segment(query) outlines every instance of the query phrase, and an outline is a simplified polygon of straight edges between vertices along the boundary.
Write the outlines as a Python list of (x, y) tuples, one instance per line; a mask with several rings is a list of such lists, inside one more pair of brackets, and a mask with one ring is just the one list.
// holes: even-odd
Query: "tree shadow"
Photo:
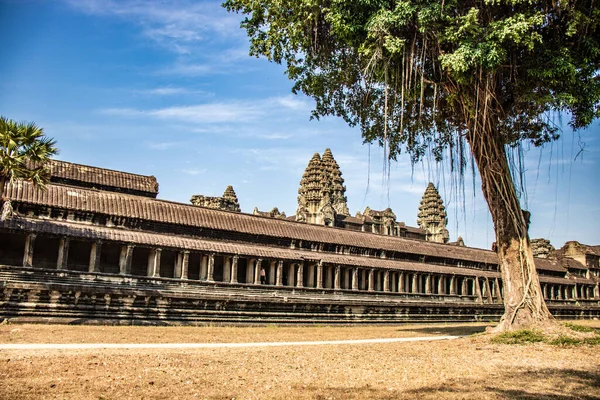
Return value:
[(486, 377), (456, 379), (452, 378), (433, 385), (406, 390), (392, 390), (374, 385), (368, 385), (357, 387), (311, 387), (297, 388), (302, 392), (307, 391), (311, 394), (311, 398), (322, 400), (329, 399), (410, 399), (414, 398), (438, 400), (443, 399), (475, 399), (486, 398), (531, 400), (535, 399), (558, 400), (600, 400), (600, 365), (595, 367), (593, 371), (551, 368), (523, 370), (519, 368), (507, 368), (501, 373)]
[(414, 327), (398, 330), (404, 331), (408, 331), (421, 333), (426, 335), (437, 334), (455, 336), (467, 336), (479, 333), (485, 332), (487, 326), (476, 326), (454, 325), (449, 325), (447, 326), (427, 327), (425, 326), (421, 328), (414, 328)]

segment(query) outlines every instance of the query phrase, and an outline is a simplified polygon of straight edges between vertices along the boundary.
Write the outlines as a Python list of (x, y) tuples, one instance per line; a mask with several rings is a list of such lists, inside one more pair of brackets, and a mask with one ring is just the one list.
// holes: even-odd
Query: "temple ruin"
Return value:
[[(278, 209), (250, 214), (241, 212), (234, 190), (229, 186), (222, 197), (193, 196), (191, 205), (157, 199), (158, 185), (157, 178), (59, 161), (50, 163), (51, 182), (44, 191), (23, 180), (7, 184), (2, 197), (11, 201), (12, 214), (0, 224), (0, 318), (14, 321), (83, 323), (90, 320), (114, 323), (198, 324), (205, 323), (386, 323), (416, 321), (493, 320), (502, 316), (504, 287), (495, 252), (464, 246), (461, 239), (448, 243), (447, 219), (442, 199), (433, 185), (428, 185), (418, 211), (418, 228), (397, 221), (393, 210), (366, 210), (353, 216), (349, 215), (341, 171), (330, 150), (312, 157), (301, 179), (296, 214), (286, 218)], [(568, 242), (563, 248), (546, 252), (535, 260), (547, 306), (556, 318), (587, 318), (600, 316), (600, 247)], [(261, 269), (266, 273), (266, 284), (260, 284)]]

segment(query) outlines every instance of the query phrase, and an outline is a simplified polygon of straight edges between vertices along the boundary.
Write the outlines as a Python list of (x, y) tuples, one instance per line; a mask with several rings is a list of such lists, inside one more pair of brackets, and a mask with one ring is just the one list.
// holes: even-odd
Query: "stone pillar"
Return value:
[(429, 274), (427, 274), (425, 280), (425, 293), (427, 294), (431, 294), (431, 275)]
[(121, 248), (119, 263), (119, 274), (124, 275), (131, 275), (131, 267), (134, 248), (134, 245), (122, 245)]
[(350, 269), (346, 267), (345, 269), (344, 267), (344, 287), (345, 289), (349, 289), (351, 288), (350, 277)]
[(260, 284), (260, 272), (262, 265), (262, 259), (258, 259), (255, 264), (254, 275), (254, 284)]
[(319, 289), (323, 288), (323, 267), (322, 262), (319, 262), (317, 266), (317, 277), (316, 288), (320, 288)]
[(210, 253), (208, 257), (207, 276), (207, 281), (210, 282), (214, 282), (214, 259), (215, 255), (214, 253)]
[(162, 249), (158, 248), (151, 250), (148, 259), (147, 277), (160, 277), (160, 262)]
[(254, 271), (255, 261), (254, 259), (248, 259), (247, 264), (246, 272), (245, 283), (253, 283), (254, 281), (255, 269)]
[(278, 286), (282, 286), (283, 284), (283, 261), (281, 260), (277, 262), (277, 274), (276, 285)]
[(177, 253), (174, 264), (173, 274), (173, 278), (178, 279), (180, 279), (181, 275), (182, 263), (182, 255), (181, 251)]
[(338, 264), (335, 268), (334, 275), (334, 289), (339, 290), (340, 288), (340, 270), (341, 268)]
[(358, 282), (358, 268), (356, 267), (352, 269), (352, 290), (357, 290), (359, 289)]
[(383, 291), (388, 292), (390, 291), (389, 278), (389, 270), (386, 270), (384, 273)]
[(456, 295), (456, 276), (453, 275), (450, 279), (450, 294), (452, 295)]
[(277, 262), (275, 261), (271, 261), (269, 265), (269, 270), (268, 281), (269, 285), (274, 285), (276, 281), (276, 266)]
[(485, 277), (484, 286), (488, 303), (493, 303), (492, 295), (490, 286), (489, 281), (487, 277)]
[(61, 237), (59, 245), (57, 263), (57, 270), (66, 270), (68, 266), (68, 261), (69, 245), (70, 241), (68, 237)]
[(23, 262), (23, 267), (32, 267), (33, 256), (34, 250), (34, 245), (36, 237), (36, 234), (31, 234), (27, 235), (25, 242)]
[(463, 296), (464, 296), (468, 293), (467, 290), (467, 280), (464, 276), (462, 279), (461, 292), (460, 294)]
[(404, 282), (404, 272), (400, 272), (398, 278), (398, 291), (399, 293), (403, 293), (405, 291)]
[(438, 279), (437, 291), (438, 295), (442, 295), (445, 294), (444, 279), (446, 278), (443, 276), (439, 276)]
[(480, 303), (483, 303), (483, 301), (480, 284), (478, 280), (478, 277), (474, 277), (473, 283), (475, 287), (475, 289), (474, 293), (475, 293), (477, 297), (477, 301)]
[(495, 287), (496, 295), (499, 301), (499, 303), (503, 303), (503, 299), (498, 278), (495, 278)]
[(295, 287), (295, 277), (296, 276), (295, 265), (294, 263), (290, 263), (288, 269), (288, 279), (287, 286)]
[(232, 262), (231, 257), (224, 257), (223, 274), (223, 282), (230, 282), (231, 280), (231, 264)]
[(374, 291), (374, 269), (370, 269), (369, 271), (368, 284), (368, 291)]
[(594, 297), (596, 298), (600, 298), (600, 284), (596, 284), (594, 288)]
[(307, 279), (307, 287), (316, 287), (315, 282), (315, 266), (309, 263), (307, 265), (308, 274)]
[(238, 283), (237, 275), (238, 273), (238, 264), (239, 256), (237, 255), (232, 256), (231, 275), (230, 282), (233, 283)]
[(297, 274), (296, 279), (296, 287), (301, 288), (304, 286), (303, 283), (303, 276), (304, 264), (302, 261), (298, 266)]
[(201, 255), (200, 260), (200, 267), (199, 278), (201, 281), (207, 279), (208, 261), (208, 257), (205, 255)]
[(412, 293), (419, 293), (418, 282), (418, 278), (417, 274), (413, 273), (412, 280)]
[(183, 251), (181, 254), (182, 257), (181, 262), (181, 272), (180, 279), (188, 280), (189, 258), (190, 252), (188, 251)]
[(101, 241), (97, 241), (93, 243), (92, 244), (90, 252), (90, 256), (88, 272), (101, 272), (100, 269), (100, 263), (101, 245)]

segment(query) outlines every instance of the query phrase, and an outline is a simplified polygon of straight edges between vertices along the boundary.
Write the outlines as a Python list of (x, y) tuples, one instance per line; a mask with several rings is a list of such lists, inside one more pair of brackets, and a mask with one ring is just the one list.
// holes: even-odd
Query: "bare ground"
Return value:
[[(172, 399), (202, 398), (219, 399), (390, 399), (411, 398), (434, 399), (600, 399), (600, 358), (597, 346), (559, 347), (545, 344), (517, 345), (490, 344), (486, 336), (472, 336), (452, 341), (234, 349), (155, 350), (58, 350), (0, 351), (0, 399), (113, 399), (117, 398)], [(425, 325), (334, 327), (263, 327), (255, 328), (201, 327), (119, 327), (24, 325), (0, 325), (0, 341), (4, 343), (48, 343), (241, 342), (333, 340), (393, 337), (469, 334), (484, 328), (482, 324), (438, 325)], [(599, 321), (576, 322), (599, 328)]]

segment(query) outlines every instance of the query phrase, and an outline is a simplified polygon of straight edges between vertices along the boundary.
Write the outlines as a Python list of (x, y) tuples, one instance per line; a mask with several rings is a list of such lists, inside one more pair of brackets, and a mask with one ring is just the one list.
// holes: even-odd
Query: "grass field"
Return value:
[[(600, 399), (600, 355), (598, 346), (554, 346), (542, 343), (523, 345), (492, 344), (486, 335), (476, 335), (450, 341), (287, 347), (263, 347), (238, 349), (148, 350), (0, 350), (0, 398), (7, 399), (185, 399), (189, 398), (226, 399), (471, 399)], [(31, 325), (0, 325), (0, 343), (131, 343), (307, 341), (445, 335), (469, 335), (484, 330), (483, 324), (418, 325), (335, 327), (325, 326), (303, 327), (130, 327)], [(576, 322), (600, 329), (599, 321)]]

